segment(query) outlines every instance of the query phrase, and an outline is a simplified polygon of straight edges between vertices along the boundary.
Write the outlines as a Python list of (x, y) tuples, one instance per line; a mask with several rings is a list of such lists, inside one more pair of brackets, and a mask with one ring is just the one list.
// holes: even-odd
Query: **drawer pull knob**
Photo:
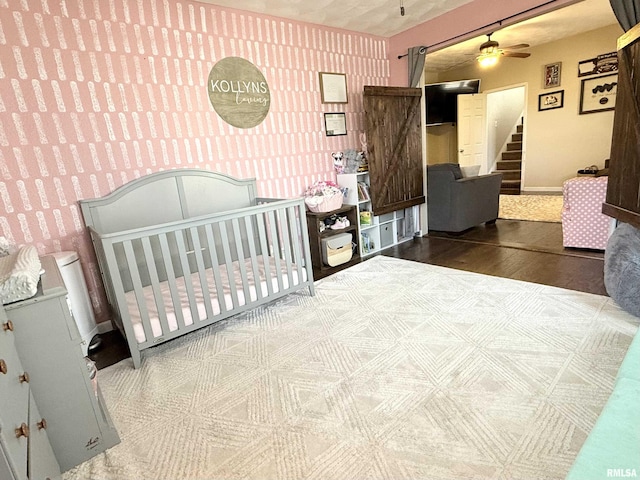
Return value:
[(37, 426), (39, 430), (47, 429), (47, 424), (46, 419), (42, 418), (38, 423), (37, 421)]
[(30, 378), (28, 373), (26, 372), (25, 372), (19, 376), (19, 379), (20, 383), (29, 383)]
[(8, 322), (2, 324), (3, 330), (6, 331), (14, 331), (14, 326), (11, 320), (6, 321)]
[(0, 373), (5, 374), (7, 374), (8, 370), (7, 365), (4, 359), (0, 359)]
[(20, 427), (15, 429), (16, 438), (19, 438), (23, 436), (26, 438), (30, 437), (29, 436), (29, 427), (24, 423), (22, 423)]

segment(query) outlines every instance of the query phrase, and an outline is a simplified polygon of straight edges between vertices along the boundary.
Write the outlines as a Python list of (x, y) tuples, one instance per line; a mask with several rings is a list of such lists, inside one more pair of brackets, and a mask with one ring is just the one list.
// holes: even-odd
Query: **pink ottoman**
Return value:
[(605, 202), (608, 176), (600, 177), (580, 177), (567, 180), (563, 185), (563, 201), (562, 220), (563, 242), (564, 247), (582, 248), (604, 250), (608, 239), (615, 227), (615, 220), (601, 213), (602, 205)]

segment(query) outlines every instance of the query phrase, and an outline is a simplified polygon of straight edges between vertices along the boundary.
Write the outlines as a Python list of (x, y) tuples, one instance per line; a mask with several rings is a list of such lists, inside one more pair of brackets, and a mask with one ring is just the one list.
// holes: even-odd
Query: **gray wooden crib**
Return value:
[(141, 351), (306, 287), (314, 295), (313, 276), (303, 199), (280, 200), (256, 198), (256, 179), (242, 180), (204, 170), (178, 169), (151, 174), (128, 183), (105, 197), (80, 201), (84, 218), (90, 233), (115, 323), (125, 336), (136, 368), (141, 365)]

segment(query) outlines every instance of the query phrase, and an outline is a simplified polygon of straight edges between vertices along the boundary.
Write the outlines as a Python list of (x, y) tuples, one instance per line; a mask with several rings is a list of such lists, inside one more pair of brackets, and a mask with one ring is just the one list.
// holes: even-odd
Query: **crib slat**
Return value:
[[(149, 275), (157, 309), (160, 322), (162, 328), (162, 332), (169, 332), (169, 328), (166, 311), (164, 300), (160, 289), (159, 280), (154, 257), (149, 237), (146, 236), (141, 238), (145, 260), (147, 266), (149, 271)], [(148, 340), (150, 338), (145, 335)]]
[(217, 295), (216, 295), (221, 313), (228, 311), (227, 307), (224, 289), (220, 271), (218, 255), (213, 233), (212, 224), (205, 225), (205, 230), (207, 241), (207, 245), (209, 253), (209, 257), (211, 262), (215, 286)]
[(264, 213), (260, 213), (262, 214), (256, 215), (257, 219), (258, 231), (260, 245), (265, 272), (265, 277), (267, 280), (267, 288), (269, 297), (274, 293), (273, 288), (270, 257), (270, 251), (268, 243), (267, 244), (268, 238), (265, 228), (265, 224), (266, 218)]
[[(229, 283), (232, 300), (234, 309), (240, 306), (235, 279), (235, 274), (233, 266), (233, 261), (230, 250), (229, 242), (223, 241), (222, 244), (225, 263), (227, 274), (227, 279)], [(223, 221), (219, 223), (220, 233), (222, 239), (228, 239), (229, 237), (227, 233), (226, 222)]]
[(292, 265), (291, 251), (291, 247), (290, 238), (288, 233), (289, 229), (288, 216), (287, 210), (283, 208), (278, 211), (278, 215), (280, 226), (281, 237), (283, 244), (284, 253), (288, 283), (288, 287), (292, 288), (293, 284)]
[(295, 207), (292, 206), (287, 209), (289, 222), (288, 223), (287, 235), (291, 245), (292, 261), (292, 267), (294, 267), (296, 278), (296, 282), (290, 282), (290, 288), (302, 282), (303, 281), (302, 270), (304, 263), (302, 257), (299, 238), (298, 237), (298, 230), (299, 220), (297, 216)]
[[(165, 268), (171, 296), (172, 304), (177, 325), (180, 326), (180, 325), (184, 326), (184, 318), (181, 306), (181, 299), (177, 288), (176, 277), (171, 258), (171, 253), (168, 242), (167, 233), (162, 233), (157, 236), (161, 245), (162, 257)], [(169, 333), (168, 329), (165, 333)]]
[(242, 243), (242, 239), (238, 219), (234, 218), (231, 222), (235, 240), (237, 259), (237, 263), (239, 268), (243, 291), (246, 303), (250, 303), (252, 297), (246, 269), (244, 251)]
[(276, 220), (275, 210), (270, 210), (268, 213), (269, 223), (271, 232), (271, 236), (273, 252), (273, 256), (275, 264), (275, 274), (277, 278), (278, 288), (278, 292), (282, 292), (284, 289), (282, 278), (281, 256), (281, 252), (279, 236), (277, 228), (278, 224)]
[(150, 322), (148, 309), (146, 303), (146, 299), (144, 294), (136, 257), (133, 248), (131, 239), (122, 242), (123, 247), (129, 270), (136, 299), (146, 340), (152, 340), (154, 337)]
[(262, 287), (262, 281), (258, 264), (254, 240), (254, 235), (252, 221), (255, 217), (254, 215), (244, 217), (250, 258), (257, 298), (259, 300), (264, 298)]
[(187, 248), (186, 248), (183, 236), (184, 230), (178, 230), (175, 234), (176, 244), (180, 261), (184, 283), (187, 294), (191, 314), (192, 324), (196, 324), (200, 320), (196, 301), (187, 254)]
[(196, 263), (198, 268), (198, 272), (207, 318), (213, 318), (212, 302), (209, 289), (205, 265), (204, 264), (198, 230), (195, 226), (190, 229)]

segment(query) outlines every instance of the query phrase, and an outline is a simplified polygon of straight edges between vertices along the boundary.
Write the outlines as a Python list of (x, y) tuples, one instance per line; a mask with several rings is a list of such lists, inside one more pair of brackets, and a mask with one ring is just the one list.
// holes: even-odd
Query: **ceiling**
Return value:
[[(533, 47), (614, 24), (617, 24), (617, 20), (611, 9), (609, 0), (585, 0), (578, 3), (497, 31), (492, 35), (491, 39), (499, 42), (500, 48), (523, 43), (528, 44)], [(473, 63), (479, 52), (480, 45), (487, 40), (486, 34), (474, 38), (441, 50), (430, 53), (426, 56), (425, 70), (429, 72), (439, 72), (461, 67)], [(505, 61), (516, 62), (520, 59), (504, 59)], [(519, 49), (518, 52), (527, 52), (529, 49)]]
[[(389, 37), (432, 19), (472, 1), (471, 0), (315, 0), (198, 0), (202, 2), (295, 20), (385, 37)], [(404, 4), (405, 16), (400, 15), (400, 4)]]
[[(201, 2), (263, 14), (386, 37), (392, 36), (471, 2), (472, 0), (283, 0), (198, 0)], [(575, 4), (498, 31), (491, 37), (503, 46), (526, 43), (532, 47), (616, 23), (616, 19), (611, 9), (609, 0), (584, 0)], [(475, 60), (480, 44), (487, 39), (484, 35), (427, 55), (426, 70), (437, 72), (459, 67)], [(401, 3), (404, 7), (405, 15), (400, 14)]]

